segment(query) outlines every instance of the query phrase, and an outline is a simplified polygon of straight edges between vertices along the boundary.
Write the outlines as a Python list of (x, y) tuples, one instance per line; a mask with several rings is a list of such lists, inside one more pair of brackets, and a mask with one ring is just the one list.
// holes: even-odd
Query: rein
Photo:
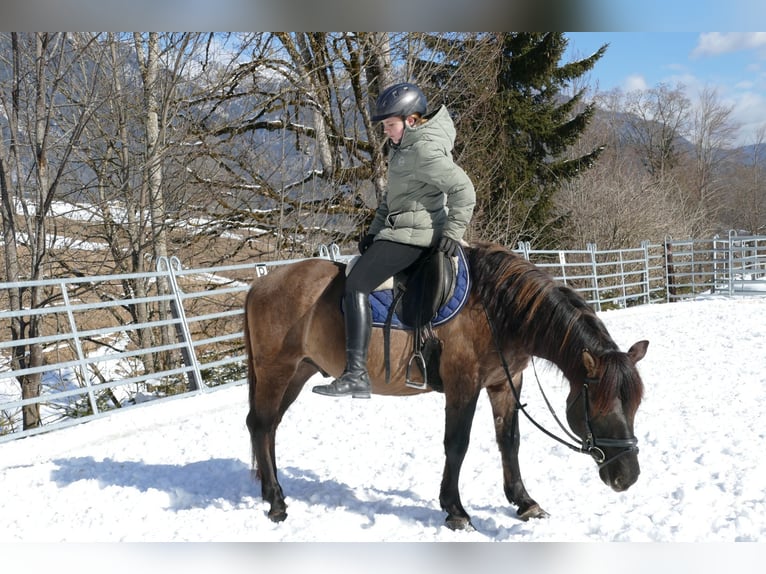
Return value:
[[(535, 420), (527, 411), (524, 404), (522, 404), (520, 395), (513, 383), (509, 367), (498, 341), (498, 336), (485, 303), (482, 300), (482, 306), (491, 332), (493, 343), (500, 357), (507, 380), (516, 400), (516, 409), (521, 411), (533, 425), (548, 436), (574, 451), (590, 455), (601, 469), (617, 459), (631, 452), (638, 452), (637, 437), (622, 439), (597, 438), (593, 432), (589, 410), (590, 405), (588, 388), (590, 384), (598, 383), (598, 379), (586, 379), (580, 392), (583, 398), (585, 422), (587, 431), (586, 436), (579, 444), (571, 443), (548, 430)], [(542, 387), (534, 365), (534, 357), (532, 357), (532, 365), (538, 387), (545, 402), (554, 419), (571, 441), (577, 441), (580, 439), (568, 431), (557, 416)], [(611, 447), (624, 449), (608, 459), (602, 447), (606, 448)], [(579, 398), (579, 396), (571, 403), (570, 408)]]

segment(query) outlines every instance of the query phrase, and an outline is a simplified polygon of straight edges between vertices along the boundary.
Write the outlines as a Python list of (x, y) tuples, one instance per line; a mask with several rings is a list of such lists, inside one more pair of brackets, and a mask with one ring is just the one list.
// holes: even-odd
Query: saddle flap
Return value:
[(403, 292), (397, 313), (403, 322), (413, 328), (418, 328), (430, 323), (437, 314), (439, 310), (450, 298), (454, 289), (456, 274), (456, 266), (455, 261), (444, 253), (435, 248), (428, 251), (414, 268), (404, 276), (397, 279), (396, 283)]

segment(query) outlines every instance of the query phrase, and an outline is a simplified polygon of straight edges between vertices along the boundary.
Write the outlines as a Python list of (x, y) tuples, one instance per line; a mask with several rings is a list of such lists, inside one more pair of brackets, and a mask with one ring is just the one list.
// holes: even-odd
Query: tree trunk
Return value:
[[(143, 82), (144, 103), (145, 111), (146, 154), (143, 187), (146, 191), (146, 196), (148, 200), (151, 225), (151, 244), (154, 250), (155, 260), (168, 257), (167, 242), (166, 219), (167, 212), (163, 193), (162, 148), (160, 119), (160, 85), (158, 81), (159, 61), (159, 33), (151, 32), (148, 36), (144, 52), (144, 42), (139, 33), (134, 34), (135, 46)], [(161, 328), (161, 345), (169, 345), (175, 341), (172, 327), (168, 325)], [(165, 276), (157, 278), (158, 295), (165, 296), (170, 290)], [(159, 314), (162, 321), (170, 320), (170, 312), (167, 304), (159, 303)], [(170, 367), (174, 361), (168, 357), (162, 362), (164, 367)]]
[[(369, 98), (368, 104), (370, 110), (374, 110), (377, 97), (382, 90), (389, 85), (394, 83), (391, 58), (391, 48), (387, 33), (381, 32), (375, 32), (367, 35), (364, 45), (365, 68), (366, 72)], [(374, 145), (371, 154), (371, 164), (373, 172), (372, 180), (375, 189), (376, 201), (381, 202), (387, 188), (387, 172), (384, 154), (382, 148), (382, 136), (379, 129), (371, 125), (369, 132), (371, 141)]]

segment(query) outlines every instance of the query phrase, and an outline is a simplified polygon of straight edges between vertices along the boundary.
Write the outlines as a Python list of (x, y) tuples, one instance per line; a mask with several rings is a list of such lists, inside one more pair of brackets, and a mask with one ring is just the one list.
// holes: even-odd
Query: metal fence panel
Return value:
[(717, 236), (710, 239), (666, 240), (665, 244), (666, 258), (666, 301), (671, 302), (708, 295), (744, 296), (763, 293), (766, 289), (766, 236), (740, 235), (731, 230), (725, 238)]
[[(0, 284), (0, 331), (6, 340), (0, 341), (0, 442), (41, 433), (107, 415), (122, 409), (240, 384), (246, 381), (245, 355), (241, 333), (244, 298), (251, 282), (268, 272), (269, 267), (295, 261), (289, 260), (198, 269), (183, 269), (179, 260), (173, 257), (160, 259), (154, 272), (108, 276), (63, 278)], [(26, 293), (33, 289), (39, 290), (45, 303), (37, 308), (10, 309), (11, 291)], [(32, 404), (40, 410), (41, 426), (23, 429), (23, 410)], [(37, 333), (11, 337), (12, 325), (30, 325), (33, 318), (38, 324)], [(38, 385), (36, 396), (21, 398), (22, 380)], [(36, 349), (43, 355), (39, 365), (30, 363), (31, 349)], [(321, 257), (330, 258), (338, 255), (337, 248), (324, 248)], [(138, 297), (133, 286), (140, 283), (147, 291)]]
[[(269, 269), (298, 259), (184, 270), (178, 258), (160, 258), (153, 273), (48, 279), (32, 282), (0, 283), (0, 331), (7, 338), (0, 341), (0, 442), (53, 430), (111, 414), (120, 410), (245, 383), (246, 375), (242, 330), (243, 300), (251, 282), (268, 273)], [(562, 283), (575, 289), (597, 310), (715, 295), (735, 296), (766, 293), (766, 236), (738, 235), (731, 231), (726, 238), (667, 240), (662, 244), (643, 243), (638, 249), (602, 250), (591, 244), (583, 250), (534, 250), (524, 242), (514, 250)], [(42, 426), (23, 429), (22, 410), (30, 405), (38, 405), (42, 416)], [(352, 256), (342, 255), (336, 245), (319, 249), (319, 257), (345, 262)], [(39, 382), (39, 396), (21, 397), (21, 381)], [(35, 289), (43, 303), (32, 308), (29, 295)], [(21, 310), (11, 310), (11, 293), (20, 297)], [(37, 365), (30, 359), (33, 349), (43, 354)], [(35, 323), (35, 332), (27, 330)]]

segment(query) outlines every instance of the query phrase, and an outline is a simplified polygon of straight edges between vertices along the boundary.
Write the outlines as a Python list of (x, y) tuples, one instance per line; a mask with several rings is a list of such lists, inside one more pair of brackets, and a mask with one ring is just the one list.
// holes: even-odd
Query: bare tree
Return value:
[(726, 175), (727, 186), (720, 213), (720, 219), (723, 227), (734, 229), (743, 229), (752, 234), (762, 233), (766, 227), (766, 125), (762, 125), (755, 133), (751, 144), (740, 149), (736, 160), (731, 163)]
[(691, 140), (693, 144), (694, 170), (691, 192), (695, 200), (711, 219), (715, 219), (721, 206), (722, 194), (726, 187), (724, 176), (724, 166), (733, 156), (731, 145), (739, 126), (730, 120), (733, 106), (727, 106), (721, 103), (716, 89), (706, 86), (700, 93), (699, 101), (695, 107), (691, 120)]
[(683, 151), (679, 147), (687, 133), (690, 107), (690, 102), (683, 92), (683, 86), (671, 87), (665, 84), (660, 84), (654, 89), (632, 91), (625, 95), (623, 110), (626, 114), (626, 139), (639, 151), (646, 170), (659, 182), (673, 176), (673, 170), (679, 165)]
[[(606, 146), (596, 165), (577, 179), (564, 186), (558, 197), (558, 207), (568, 224), (569, 241), (564, 247), (581, 248), (588, 243), (594, 243), (605, 249), (633, 247), (645, 240), (662, 241), (666, 236), (689, 237), (706, 219), (679, 184), (679, 174), (665, 169), (682, 161), (682, 154), (671, 161), (670, 155), (664, 159), (654, 143), (658, 135), (650, 133), (655, 129), (661, 134), (660, 126), (642, 127), (638, 117), (625, 118), (625, 96), (620, 90), (597, 94), (600, 112), (596, 116), (578, 145), (588, 149), (600, 142)], [(659, 153), (653, 165), (658, 166), (658, 172), (646, 167), (653, 164), (647, 157), (655, 152)], [(656, 178), (664, 169), (667, 176)], [(635, 104), (637, 93), (629, 100)], [(630, 137), (625, 137), (628, 124)]]
[[(193, 163), (186, 164), (198, 183), (215, 189), (219, 207), (214, 211), (216, 220), (229, 222), (247, 237), (242, 244), (263, 248), (269, 236), (275, 240), (272, 256), (305, 255), (316, 243), (347, 242), (365, 228), (386, 188), (386, 155), (384, 134), (371, 120), (370, 112), (381, 89), (395, 81), (416, 81), (426, 90), (434, 110), (443, 102), (458, 113), (459, 133), (455, 158), (479, 179), (498, 167), (476, 151), (493, 145), (486, 134), (495, 123), (485, 74), (493, 77), (496, 58), (488, 57), (499, 48), (481, 35), (445, 35), (443, 47), (434, 47), (433, 35), (374, 33), (276, 33), (249, 37), (250, 49), (239, 59), (239, 65), (226, 69), (219, 81), (220, 90), (210, 93), (211, 110), (219, 113), (197, 114), (198, 126), (192, 129), (202, 143)], [(457, 71), (433, 81), (445, 52)], [(475, 37), (475, 43), (457, 42)], [(257, 237), (247, 229), (259, 229)]]
[[(381, 139), (376, 131), (372, 128), (370, 117), (366, 112), (374, 108), (377, 97), (384, 88), (395, 83), (391, 54), (391, 44), (387, 34), (379, 32), (373, 32), (362, 36), (361, 52), (355, 60), (364, 67), (368, 89), (367, 106), (362, 106), (362, 112), (365, 117), (365, 125), (372, 143), (371, 150), (372, 181), (374, 186), (376, 200), (380, 202), (387, 186), (387, 173), (385, 169), (385, 161)], [(358, 99), (364, 101), (360, 88)]]
[[(172, 87), (169, 94), (163, 92), (163, 85), (160, 81), (160, 41), (158, 32), (149, 32), (145, 39), (140, 33), (134, 33), (134, 44), (142, 85), (145, 136), (144, 175), (142, 179), (142, 195), (148, 199), (149, 218), (152, 230), (150, 243), (153, 248), (155, 259), (168, 257), (168, 241), (166, 223), (168, 216), (163, 187), (162, 156), (166, 145), (165, 133), (171, 101)], [(173, 332), (169, 324), (161, 330), (161, 344), (167, 346), (173, 342)], [(158, 295), (163, 296), (170, 292), (166, 277), (162, 276), (157, 282)], [(170, 311), (167, 305), (160, 305), (159, 312), (161, 320), (169, 320)], [(183, 46), (179, 46), (177, 54), (183, 54)], [(185, 37), (180, 43), (185, 43)]]
[[(9, 46), (10, 61), (0, 62), (4, 69), (0, 75), (4, 79), (0, 93), (0, 103), (5, 113), (0, 117), (6, 123), (2, 128), (9, 144), (0, 144), (0, 177), (6, 280), (38, 279), (45, 270), (55, 231), (51, 224), (51, 207), (65, 181), (73, 151), (78, 144), (85, 126), (101, 102), (98, 98), (93, 81), (99, 66), (99, 61), (91, 62), (93, 75), (81, 76), (76, 64), (97, 36), (41, 33), (29, 34), (12, 33), (1, 40)], [(46, 304), (48, 293), (42, 287), (32, 287), (26, 292), (11, 290), (9, 307), (12, 311), (33, 310)], [(11, 340), (33, 339), (42, 333), (39, 315), (31, 313), (27, 316), (17, 315), (9, 321)], [(42, 343), (34, 342), (14, 347), (12, 359), (14, 368), (20, 369), (40, 367), (44, 360)], [(20, 377), (23, 399), (39, 396), (41, 389), (40, 373), (33, 373)], [(23, 406), (23, 428), (32, 428), (41, 425), (39, 405), (32, 404)], [(68, 91), (71, 86), (76, 86), (77, 100), (72, 102), (73, 91)]]
[[(384, 155), (381, 148), (382, 138), (370, 121), (369, 102), (375, 99), (382, 78), (392, 78), (388, 35), (377, 33), (277, 33), (248, 38), (251, 47), (236, 66), (226, 71), (219, 83), (227, 99), (215, 108), (220, 113), (201, 115), (196, 132), (210, 161), (198, 157), (198, 164), (189, 168), (201, 184), (205, 178), (219, 186), (219, 215), (233, 221), (236, 216), (243, 231), (256, 226), (263, 232), (257, 239), (262, 244), (265, 237), (274, 237), (276, 254), (283, 256), (296, 252), (303, 255), (314, 243), (341, 242), (353, 238), (361, 225), (371, 216), (374, 202), (385, 187)], [(216, 164), (219, 172), (203, 174), (198, 168)]]

